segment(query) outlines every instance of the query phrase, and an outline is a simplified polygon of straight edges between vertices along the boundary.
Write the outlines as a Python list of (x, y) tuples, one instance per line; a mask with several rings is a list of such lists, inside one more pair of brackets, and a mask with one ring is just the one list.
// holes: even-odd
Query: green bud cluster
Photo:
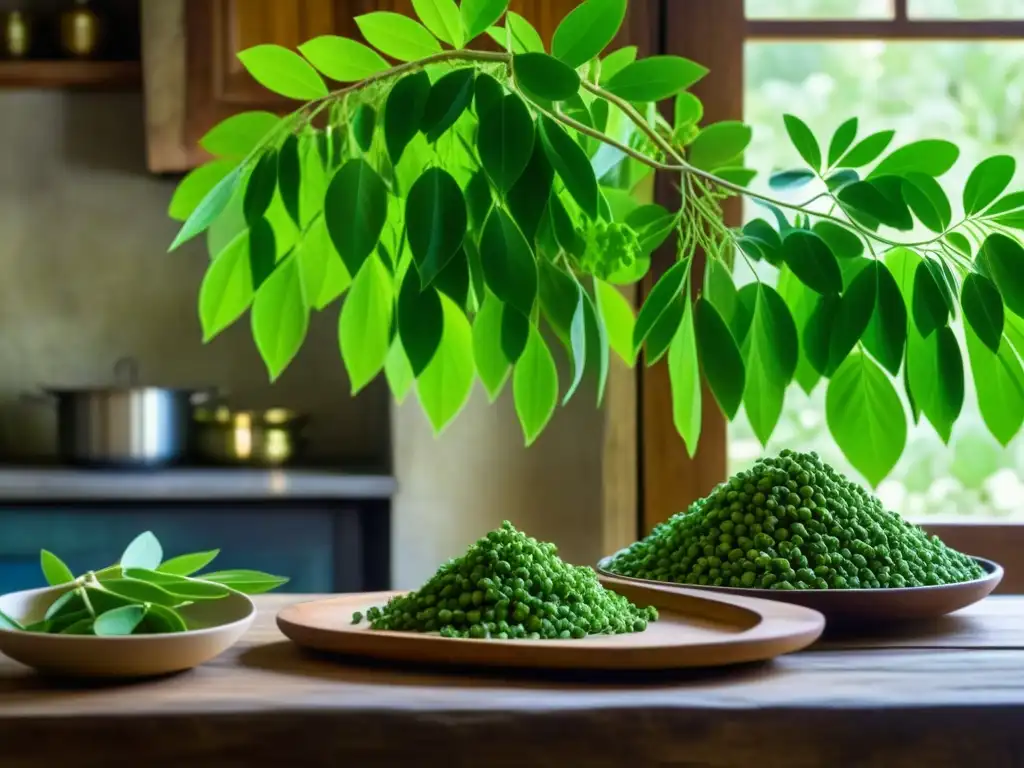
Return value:
[(783, 450), (777, 458), (766, 458), (717, 487), (709, 496), (654, 528), (650, 535), (616, 556), (608, 567), (611, 572), (626, 576), (693, 585), (780, 589), (829, 589), (892, 588), (942, 585), (974, 580), (984, 575), (977, 563), (882, 506), (881, 501), (819, 460), (818, 456)]
[(620, 269), (632, 266), (640, 253), (641, 245), (637, 232), (627, 224), (598, 220), (588, 225), (584, 230), (585, 250), (577, 261), (577, 265), (582, 272), (605, 279)]
[[(421, 589), (390, 600), (382, 609), (375, 607), (365, 613), (372, 629), (415, 632), (437, 632), (447, 638), (546, 639), (576, 639), (596, 634), (620, 634), (645, 631), (648, 622), (658, 618), (654, 607), (638, 608), (626, 598), (602, 587), (593, 568), (565, 564), (557, 555), (556, 546), (525, 536), (507, 521), (474, 544), (461, 558), (447, 561)], [(356, 613), (352, 623), (359, 623), (363, 617)]]

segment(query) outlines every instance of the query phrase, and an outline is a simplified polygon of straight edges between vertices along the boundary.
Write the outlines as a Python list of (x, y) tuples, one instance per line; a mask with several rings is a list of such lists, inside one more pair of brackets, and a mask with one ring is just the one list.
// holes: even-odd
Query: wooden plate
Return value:
[(973, 581), (950, 585), (901, 588), (834, 590), (778, 590), (687, 585), (639, 579), (614, 574), (606, 569), (612, 556), (599, 561), (597, 568), (599, 574), (637, 584), (650, 585), (697, 591), (702, 594), (729, 595), (766, 599), (811, 608), (823, 614), (829, 623), (886, 623), (933, 618), (950, 613), (982, 600), (997, 587), (1003, 576), (1003, 569), (997, 563), (977, 557), (972, 558), (986, 571), (985, 576)]
[(580, 640), (549, 640), (545, 641), (449, 639), (440, 635), (371, 630), (365, 621), (358, 625), (351, 624), (352, 613), (383, 605), (395, 592), (353, 594), (290, 606), (278, 613), (277, 622), (282, 632), (298, 645), (315, 650), (394, 661), (475, 666), (561, 669), (644, 670), (719, 666), (768, 659), (809, 646), (821, 635), (825, 621), (819, 613), (797, 606), (730, 595), (709, 595), (696, 591), (635, 584), (604, 577), (601, 582), (640, 605), (655, 605), (661, 617), (640, 634), (591, 636)]

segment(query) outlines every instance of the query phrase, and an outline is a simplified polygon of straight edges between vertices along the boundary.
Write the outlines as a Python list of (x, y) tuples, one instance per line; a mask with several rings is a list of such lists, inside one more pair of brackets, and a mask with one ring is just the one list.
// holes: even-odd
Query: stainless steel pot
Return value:
[(56, 401), (58, 428), (58, 451), (63, 461), (80, 465), (142, 467), (163, 466), (181, 461), (186, 457), (189, 445), (192, 399), (197, 391), (138, 385), (138, 367), (133, 359), (124, 358), (115, 365), (115, 383), (108, 387), (70, 388), (45, 388), (46, 394)]

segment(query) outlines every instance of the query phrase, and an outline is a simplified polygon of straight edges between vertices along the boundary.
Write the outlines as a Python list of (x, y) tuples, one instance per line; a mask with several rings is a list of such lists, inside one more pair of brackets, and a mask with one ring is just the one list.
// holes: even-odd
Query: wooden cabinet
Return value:
[[(237, 52), (260, 43), (274, 43), (293, 48), (316, 35), (331, 34), (360, 38), (354, 17), (377, 9), (413, 15), (411, 0), (142, 0), (143, 67), (147, 102), (147, 126), (150, 170), (161, 172), (185, 171), (206, 159), (196, 147), (198, 140), (211, 126), (234, 113), (251, 109), (285, 110), (294, 105), (267, 92), (251, 79), (238, 61)], [(510, 8), (529, 19), (548, 42), (561, 19), (578, 4), (579, 0), (513, 0)], [(650, 51), (656, 38), (659, 0), (632, 0), (630, 14), (620, 39)]]

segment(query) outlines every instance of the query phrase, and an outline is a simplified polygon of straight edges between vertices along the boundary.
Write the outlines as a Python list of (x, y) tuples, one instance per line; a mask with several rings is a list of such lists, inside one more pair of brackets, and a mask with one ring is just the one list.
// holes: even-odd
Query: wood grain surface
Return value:
[(339, 661), (305, 654), (284, 639), (273, 623), (276, 612), (288, 603), (316, 596), (279, 595), (259, 597), (260, 617), (243, 642), (217, 660), (191, 672), (154, 681), (95, 689), (46, 682), (11, 661), (0, 659), (0, 764), (5, 768), (40, 765), (189, 767), (454, 765), (459, 766), (787, 766), (1014, 766), (1024, 753), (1024, 597), (994, 597), (952, 616), (868, 638), (829, 637), (804, 652), (726, 671), (585, 676), (574, 671), (541, 677), (505, 672), (486, 675)]

